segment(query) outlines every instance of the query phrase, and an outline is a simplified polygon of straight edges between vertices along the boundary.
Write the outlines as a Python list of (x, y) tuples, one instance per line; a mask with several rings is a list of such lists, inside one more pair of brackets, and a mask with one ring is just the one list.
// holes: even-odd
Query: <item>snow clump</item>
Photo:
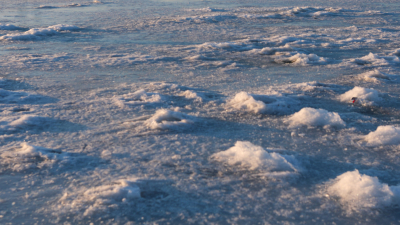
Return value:
[(133, 93), (130, 93), (123, 95), (120, 97), (114, 97), (115, 102), (118, 106), (123, 107), (127, 105), (136, 105), (148, 103), (156, 103), (161, 102), (162, 99), (160, 95), (155, 93), (150, 93), (146, 92), (143, 90), (139, 90)]
[(338, 198), (340, 205), (346, 209), (348, 214), (370, 208), (378, 208), (387, 207), (398, 203), (400, 195), (400, 186), (389, 186), (386, 184), (379, 181), (377, 177), (373, 177), (359, 173), (359, 170), (350, 171), (340, 175), (332, 181), (328, 182), (327, 193), (330, 196)]
[(383, 79), (386, 80), (390, 80), (390, 79), (387, 75), (383, 73), (378, 70), (374, 70), (372, 71), (366, 72), (359, 75), (358, 76), (359, 79), (368, 82), (381, 83), (379, 82)]
[(381, 101), (382, 100), (380, 96), (379, 97), (379, 92), (375, 90), (356, 86), (351, 90), (350, 90), (339, 96), (339, 100), (342, 102), (348, 102), (348, 103), (352, 102), (352, 98), (356, 98), (356, 100), (353, 104), (358, 104), (364, 106), (373, 106), (377, 104), (377, 102)]
[(390, 126), (392, 125), (389, 125), (385, 126), (379, 126), (376, 131), (371, 132), (367, 135), (365, 136), (364, 140), (367, 141), (368, 145), (372, 146), (387, 145), (395, 145), (400, 144), (400, 127)]
[(304, 125), (309, 127), (322, 127), (326, 128), (333, 127), (341, 128), (346, 126), (345, 122), (341, 118), (339, 114), (335, 112), (329, 112), (323, 109), (316, 109), (307, 107), (302, 109), (298, 112), (290, 116), (290, 117), (284, 121), (289, 124), (289, 128), (295, 128), (300, 127)]
[(50, 36), (54, 35), (59, 34), (60, 31), (75, 31), (80, 29), (80, 28), (76, 26), (63, 24), (58, 24), (60, 25), (54, 25), (47, 28), (33, 28), (29, 30), (22, 33), (18, 33), (8, 34), (0, 37), (0, 40), (11, 40), (9, 41), (18, 40), (34, 40), (44, 36)]
[(186, 114), (180, 112), (172, 111), (165, 109), (160, 109), (150, 118), (144, 122), (144, 125), (150, 128), (151, 129), (177, 129), (182, 128), (194, 123), (195, 122), (195, 118)]
[(252, 143), (248, 142), (237, 141), (234, 146), (225, 151), (219, 152), (212, 155), (211, 158), (216, 161), (224, 163), (231, 166), (237, 166), (245, 168), (251, 170), (259, 170), (267, 172), (279, 173), (284, 174), (295, 173), (301, 170), (300, 163), (296, 160), (294, 156), (284, 155), (279, 154), (274, 152), (273, 153), (269, 153), (259, 146), (253, 145)]

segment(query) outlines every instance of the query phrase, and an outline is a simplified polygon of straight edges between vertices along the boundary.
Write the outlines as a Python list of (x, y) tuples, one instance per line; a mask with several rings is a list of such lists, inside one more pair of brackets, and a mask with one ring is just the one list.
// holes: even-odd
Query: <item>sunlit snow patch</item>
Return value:
[(350, 171), (338, 176), (337, 178), (329, 182), (328, 183), (327, 191), (328, 195), (337, 198), (340, 204), (347, 212), (349, 214), (371, 208), (378, 208), (387, 207), (398, 203), (400, 195), (400, 186), (389, 186), (386, 184), (380, 182), (377, 177), (373, 177), (366, 175), (360, 174), (358, 170)]
[(275, 60), (275, 62), (279, 63), (290, 64), (301, 66), (306, 66), (312, 64), (326, 64), (326, 62), (327, 62), (325, 58), (317, 56), (316, 54), (310, 54), (298, 53), (294, 55), (289, 57), (283, 56), (278, 56)]
[(316, 109), (307, 107), (302, 109), (285, 120), (285, 122), (289, 124), (289, 128), (295, 128), (303, 126), (312, 127), (322, 127), (327, 128), (332, 127), (341, 128), (346, 126), (345, 122), (341, 118), (338, 113), (334, 112), (329, 112), (324, 109)]
[(354, 104), (356, 104), (364, 106), (370, 106), (377, 105), (383, 99), (379, 96), (379, 92), (375, 90), (356, 86), (351, 90), (350, 90), (339, 96), (339, 100), (342, 102), (352, 103), (354, 97), (355, 99)]
[(195, 117), (179, 112), (167, 110), (168, 109), (160, 109), (150, 118), (144, 122), (144, 125), (152, 129), (175, 129), (184, 128), (191, 124), (195, 123)]
[(367, 135), (365, 136), (364, 140), (367, 141), (368, 145), (372, 146), (387, 145), (395, 145), (400, 144), (400, 127), (390, 126), (392, 125), (389, 125), (385, 126), (379, 126), (376, 131), (371, 132)]
[(26, 143), (22, 143), (20, 148), (18, 148), (12, 151), (7, 151), (3, 152), (0, 156), (2, 165), (14, 171), (22, 171), (27, 169), (40, 168), (51, 165), (61, 160), (69, 159), (66, 155), (60, 151), (36, 146), (30, 145)]
[(84, 210), (83, 216), (90, 216), (96, 213), (108, 212), (106, 211), (120, 206), (126, 204), (134, 203), (135, 199), (140, 198), (140, 188), (135, 184), (135, 180), (120, 180), (111, 184), (107, 184), (82, 190), (82, 189), (75, 191), (71, 193), (66, 192), (60, 200), (62, 204), (58, 207), (60, 211), (65, 211), (66, 209), (79, 211)]
[(276, 176), (282, 176), (294, 174), (298, 173), (301, 169), (300, 163), (296, 159), (294, 156), (286, 155), (282, 155), (274, 152), (270, 153), (266, 151), (262, 147), (251, 144), (253, 143), (247, 142), (237, 141), (234, 147), (229, 148), (228, 150), (216, 153), (211, 156), (211, 159), (220, 162), (224, 163), (230, 166), (237, 166), (245, 169), (252, 170), (257, 170), (263, 172), (267, 172), (266, 176), (267, 175)]
[(187, 91), (183, 91), (178, 95), (181, 96), (182, 96), (186, 98), (187, 99), (193, 99), (194, 101), (201, 102), (203, 101), (204, 96), (202, 96), (202, 95), (191, 90), (185, 90)]
[(376, 54), (370, 53), (369, 54), (360, 58), (352, 59), (348, 62), (353, 63), (359, 65), (381, 66), (384, 66), (396, 63), (400, 63), (400, 59), (396, 56), (380, 56)]
[(227, 106), (234, 108), (238, 110), (242, 110), (255, 113), (268, 114), (285, 114), (289, 113), (291, 109), (290, 110), (291, 105), (296, 104), (295, 101), (288, 98), (272, 96), (262, 95), (257, 95), (249, 94), (245, 92), (241, 92), (237, 94), (236, 93), (235, 97), (227, 101)]
[(121, 107), (124, 107), (128, 105), (137, 105), (149, 103), (156, 103), (161, 102), (162, 98), (159, 94), (155, 93), (149, 93), (144, 91), (146, 90), (138, 90), (136, 92), (114, 97), (114, 100), (117, 105)]
[(369, 71), (358, 75), (358, 78), (361, 80), (365, 80), (363, 81), (369, 82), (380, 83), (382, 79), (383, 80), (390, 80), (390, 77), (386, 74), (383, 73), (378, 70), (372, 70), (374, 71)]
[(75, 31), (80, 29), (79, 27), (71, 25), (60, 24), (58, 25), (50, 26), (47, 28), (33, 28), (27, 31), (22, 33), (18, 33), (8, 34), (0, 37), (0, 40), (11, 40), (9, 41), (16, 40), (34, 40), (40, 38), (40, 37), (49, 36), (55, 35), (62, 31)]

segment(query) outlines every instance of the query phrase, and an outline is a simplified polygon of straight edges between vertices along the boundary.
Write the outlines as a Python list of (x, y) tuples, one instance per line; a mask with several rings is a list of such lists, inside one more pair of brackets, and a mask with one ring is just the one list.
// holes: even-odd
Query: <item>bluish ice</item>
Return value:
[(279, 1), (121, 0), (70, 1), (54, 0), (3, 0), (0, 9), (0, 224), (367, 224), (400, 224), (400, 183), (400, 2), (392, 0)]

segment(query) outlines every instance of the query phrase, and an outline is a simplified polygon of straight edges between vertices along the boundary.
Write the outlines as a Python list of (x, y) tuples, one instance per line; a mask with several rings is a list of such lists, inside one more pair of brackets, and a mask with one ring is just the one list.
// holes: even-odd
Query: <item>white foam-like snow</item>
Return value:
[(380, 66), (387, 66), (387, 65), (400, 63), (400, 59), (396, 56), (380, 56), (376, 54), (370, 53), (369, 54), (360, 58), (352, 59), (351, 58), (350, 62), (358, 65)]
[(366, 142), (367, 140), (368, 145), (372, 146), (389, 145), (396, 145), (400, 144), (400, 127), (392, 126), (393, 125), (389, 125), (385, 126), (379, 126), (376, 131), (371, 132), (363, 138)]
[(45, 36), (50, 36), (58, 34), (61, 31), (74, 31), (79, 30), (79, 27), (71, 25), (61, 24), (50, 26), (46, 28), (33, 28), (25, 32), (21, 33), (6, 34), (6, 35), (0, 37), (0, 40), (32, 40)]
[(146, 92), (146, 91), (142, 89), (133, 93), (129, 93), (121, 96), (116, 96), (114, 97), (114, 101), (118, 106), (123, 107), (127, 106), (128, 105), (137, 105), (151, 103), (158, 103), (162, 101), (162, 97), (159, 94)]
[(387, 75), (383, 73), (378, 70), (372, 70), (374, 71), (369, 71), (358, 75), (358, 78), (367, 82), (380, 83), (382, 79), (383, 80), (390, 80), (390, 77)]
[(297, 105), (299, 103), (292, 99), (286, 97), (276, 96), (261, 95), (249, 94), (245, 92), (239, 92), (231, 99), (227, 101), (227, 106), (236, 109), (254, 113), (267, 114), (287, 114), (291, 112), (291, 106)]
[(275, 59), (275, 62), (280, 63), (289, 63), (294, 65), (305, 66), (312, 64), (326, 64), (327, 60), (323, 57), (320, 57), (315, 54), (310, 54), (298, 53), (290, 57), (280, 56)]
[(63, 211), (67, 208), (73, 211), (75, 210), (78, 211), (84, 210), (83, 216), (90, 216), (96, 213), (102, 213), (117, 206), (125, 204), (133, 203), (137, 199), (141, 197), (140, 192), (140, 188), (135, 184), (135, 180), (129, 180), (123, 179), (110, 184), (106, 184), (86, 189), (87, 190), (79, 190), (78, 193), (70, 193), (66, 192), (60, 200), (62, 204), (58, 207)]
[(201, 102), (203, 101), (203, 96), (202, 96), (198, 93), (195, 92), (191, 90), (187, 90), (185, 91), (181, 91), (183, 92), (179, 93), (179, 96), (182, 96), (188, 99), (192, 99), (196, 101)]
[(341, 128), (346, 126), (345, 122), (341, 118), (339, 114), (335, 112), (330, 112), (324, 109), (316, 109), (307, 107), (302, 109), (298, 112), (292, 115), (285, 120), (286, 123), (288, 123), (290, 128), (295, 128), (303, 126), (314, 127), (322, 127), (326, 128), (333, 127)]
[(296, 160), (294, 156), (286, 155), (282, 155), (274, 152), (270, 153), (261, 147), (248, 142), (237, 141), (234, 146), (225, 151), (219, 152), (212, 155), (211, 158), (213, 160), (224, 163), (230, 166), (236, 166), (247, 169), (252, 170), (260, 170), (266, 172), (270, 172), (281, 173), (282, 175), (286, 175), (290, 173), (298, 173), (301, 169), (300, 163)]
[(355, 97), (358, 99), (353, 103), (358, 105), (367, 106), (371, 106), (379, 104), (379, 102), (383, 99), (379, 96), (379, 92), (375, 90), (356, 86), (351, 90), (350, 90), (339, 96), (339, 100), (342, 102), (346, 102), (348, 103), (352, 102), (352, 98)]
[(155, 114), (150, 118), (144, 122), (144, 125), (152, 129), (177, 129), (186, 127), (194, 123), (196, 119), (194, 117), (180, 112), (172, 111), (165, 109), (159, 109), (161, 110), (157, 110)]
[(24, 115), (20, 117), (20, 118), (9, 123), (10, 126), (17, 127), (36, 126), (40, 126), (47, 122), (51, 118), (37, 116), (35, 115)]
[(377, 177), (373, 177), (359, 173), (359, 170), (350, 171), (338, 176), (337, 178), (329, 182), (328, 181), (327, 193), (331, 196), (337, 198), (342, 207), (347, 210), (348, 213), (356, 212), (362, 210), (370, 208), (378, 208), (387, 207), (398, 203), (399, 191), (400, 186), (389, 186), (386, 184), (379, 181)]
[(0, 156), (2, 160), (1, 164), (5, 165), (14, 171), (22, 171), (28, 169), (35, 168), (39, 168), (43, 167), (47, 165), (51, 165), (55, 163), (60, 160), (65, 159), (67, 156), (60, 151), (55, 150), (41, 147), (27, 144), (28, 143), (23, 142), (20, 147), (16, 149), (11, 151), (7, 151), (3, 152)]

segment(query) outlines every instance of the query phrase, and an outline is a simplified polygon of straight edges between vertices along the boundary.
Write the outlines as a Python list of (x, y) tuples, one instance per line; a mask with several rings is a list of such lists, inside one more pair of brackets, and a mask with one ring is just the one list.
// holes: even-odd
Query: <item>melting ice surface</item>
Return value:
[(400, 25), (400, 3), (393, 0), (347, 1), (234, 1), (166, 0), (146, 1), (113, 0), (35, 1), (3, 0), (0, 9), (0, 224), (320, 224), (399, 224), (400, 174)]

